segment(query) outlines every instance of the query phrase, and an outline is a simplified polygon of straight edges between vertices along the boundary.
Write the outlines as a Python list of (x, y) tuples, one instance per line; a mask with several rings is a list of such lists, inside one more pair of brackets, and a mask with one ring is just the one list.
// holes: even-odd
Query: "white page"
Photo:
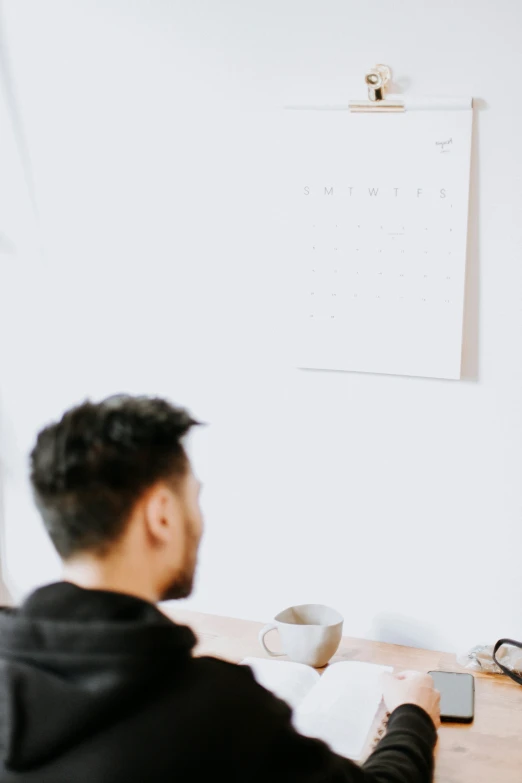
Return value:
[(320, 675), (312, 668), (303, 664), (285, 661), (278, 661), (256, 658), (245, 658), (241, 663), (250, 666), (258, 683), (288, 703), (292, 710), (296, 708), (320, 679)]
[(303, 734), (321, 739), (340, 755), (356, 760), (360, 759), (382, 698), (382, 692), (380, 683), (382, 672), (391, 670), (390, 668), (362, 662), (348, 661), (336, 663), (325, 671), (320, 681), (309, 693), (297, 708), (294, 715), (294, 725)]
[(383, 373), (460, 379), (471, 149), (472, 109), (411, 111), (398, 114), (353, 114), (347, 111), (288, 110), (284, 113), (285, 151), (288, 169), (283, 215), (295, 292), (295, 360), (298, 367)]

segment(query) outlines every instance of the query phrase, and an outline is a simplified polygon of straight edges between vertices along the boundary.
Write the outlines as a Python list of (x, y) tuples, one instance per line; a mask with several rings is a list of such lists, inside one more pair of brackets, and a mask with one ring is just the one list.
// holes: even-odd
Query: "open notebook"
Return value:
[(381, 702), (382, 694), (380, 680), (382, 672), (392, 670), (387, 667), (355, 661), (339, 662), (330, 666), (322, 676), (311, 667), (297, 663), (254, 658), (245, 658), (242, 663), (251, 667), (258, 682), (277, 696), (286, 701), (293, 710), (293, 722), (296, 729), (303, 734), (324, 740), (336, 753), (355, 760), (360, 760), (367, 745), (369, 734)]

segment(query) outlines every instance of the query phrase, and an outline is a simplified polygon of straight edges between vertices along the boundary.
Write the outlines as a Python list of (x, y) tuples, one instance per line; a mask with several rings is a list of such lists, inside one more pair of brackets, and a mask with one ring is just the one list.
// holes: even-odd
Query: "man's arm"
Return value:
[(300, 735), (292, 726), (290, 708), (258, 684), (247, 667), (233, 667), (233, 671), (222, 672), (220, 680), (227, 697), (226, 716), (222, 714), (222, 731), (231, 726), (228, 740), (231, 750), (227, 764), (229, 782), (242, 779), (251, 783), (266, 781), (275, 783), (430, 783), (433, 775), (433, 751), (437, 736), (434, 722), (420, 706), (404, 705), (397, 708), (390, 717), (387, 734), (367, 761), (362, 767), (332, 752), (325, 743)]
[[(390, 764), (401, 766), (403, 783), (415, 783), (419, 780), (431, 780), (433, 775), (433, 750), (437, 740), (437, 729), (440, 724), (440, 693), (434, 689), (433, 678), (426, 674), (406, 671), (396, 675), (386, 673), (383, 678), (383, 698), (391, 714), (387, 733), (364, 766), (365, 771), (377, 776), (376, 780), (386, 779), (386, 769)], [(418, 776), (423, 769), (422, 776)]]
[[(404, 704), (396, 709), (390, 716), (387, 733), (363, 766), (366, 781), (389, 781), (398, 779), (404, 783), (415, 783), (432, 781), (434, 761), (433, 752), (437, 739), (437, 733), (433, 722), (424, 709), (412, 704)], [(395, 775), (399, 772), (399, 778), (389, 775), (392, 767)]]

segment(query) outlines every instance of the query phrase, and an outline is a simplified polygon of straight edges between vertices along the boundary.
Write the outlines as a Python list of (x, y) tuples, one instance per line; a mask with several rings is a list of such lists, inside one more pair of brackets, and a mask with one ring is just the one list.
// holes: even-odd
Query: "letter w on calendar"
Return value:
[(461, 365), (472, 125), (471, 100), (469, 108), (413, 110), (398, 114), (351, 114), (347, 111), (305, 109), (285, 112), (286, 150), (289, 177), (284, 210), (297, 293), (295, 355), (298, 367), (460, 379)]

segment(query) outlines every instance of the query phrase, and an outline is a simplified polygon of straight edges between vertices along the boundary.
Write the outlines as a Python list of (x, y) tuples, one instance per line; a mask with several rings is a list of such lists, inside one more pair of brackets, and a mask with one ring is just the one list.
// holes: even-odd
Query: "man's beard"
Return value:
[(196, 567), (199, 538), (194, 531), (194, 525), (191, 518), (187, 515), (185, 522), (186, 528), (186, 535), (185, 539), (186, 543), (184, 563), (180, 571), (178, 571), (174, 579), (163, 590), (160, 600), (165, 601), (187, 598), (192, 592)]

